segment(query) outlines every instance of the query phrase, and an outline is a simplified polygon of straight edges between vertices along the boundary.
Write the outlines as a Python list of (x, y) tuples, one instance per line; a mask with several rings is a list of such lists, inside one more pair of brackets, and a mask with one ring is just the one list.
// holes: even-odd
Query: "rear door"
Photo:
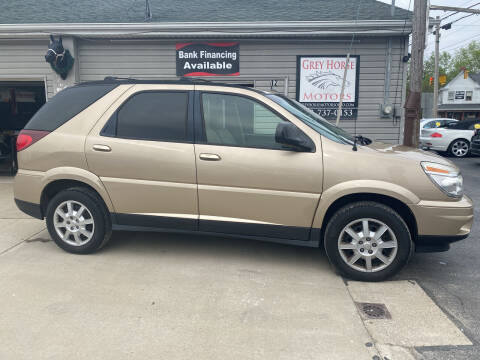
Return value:
[(197, 229), (198, 215), (198, 207), (193, 136), (193, 85), (135, 85), (122, 96), (102, 117), (87, 138), (85, 148), (89, 169), (99, 176), (110, 196), (115, 209), (117, 222), (122, 225), (168, 228)]
[[(321, 143), (319, 135), (295, 118), (273, 102), (260, 94), (247, 89), (227, 88), (196, 85), (195, 105), (196, 155), (200, 219), (199, 228), (203, 231), (304, 240), (308, 239), (314, 215), (321, 193), (323, 176)], [(277, 123), (290, 120), (313, 140), (317, 149), (312, 152), (298, 152), (286, 149), (274, 141)]]

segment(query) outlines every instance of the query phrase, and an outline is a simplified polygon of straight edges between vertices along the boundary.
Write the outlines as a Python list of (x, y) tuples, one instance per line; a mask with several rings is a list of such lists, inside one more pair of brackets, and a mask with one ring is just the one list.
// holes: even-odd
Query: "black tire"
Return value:
[[(46, 216), (46, 224), (51, 237), (59, 247), (68, 252), (76, 254), (87, 254), (95, 252), (104, 246), (108, 241), (111, 235), (112, 229), (110, 214), (103, 201), (95, 192), (87, 188), (80, 187), (76, 187), (61, 191), (50, 200), (47, 207)], [(64, 241), (57, 232), (54, 225), (54, 218), (57, 207), (65, 201), (75, 201), (84, 205), (89, 211), (94, 222), (93, 235), (89, 241), (82, 245), (72, 245)]]
[[(392, 276), (400, 271), (408, 262), (414, 251), (414, 243), (412, 242), (409, 229), (402, 217), (391, 208), (382, 204), (374, 202), (363, 201), (350, 204), (338, 210), (330, 219), (326, 227), (324, 239), (324, 246), (330, 262), (340, 274), (352, 280), (365, 281), (382, 281)], [(365, 272), (355, 269), (346, 263), (341, 254), (339, 248), (339, 238), (344, 228), (349, 224), (357, 220), (367, 218), (382, 222), (390, 228), (397, 240), (397, 251), (390, 264), (381, 270), (369, 272)], [(363, 258), (359, 258), (360, 264), (364, 261)], [(380, 264), (384, 264), (375, 259)], [(352, 250), (352, 255), (354, 254), (354, 250)]]
[[(455, 140), (451, 142), (447, 150), (448, 155), (451, 156), (458, 158), (462, 158), (467, 156), (470, 152), (470, 143), (469, 141), (465, 139), (459, 138), (460, 139), (455, 139)], [(454, 151), (455, 144), (466, 143), (467, 147), (468, 145), (468, 149), (463, 155), (459, 155), (457, 154), (459, 153)]]

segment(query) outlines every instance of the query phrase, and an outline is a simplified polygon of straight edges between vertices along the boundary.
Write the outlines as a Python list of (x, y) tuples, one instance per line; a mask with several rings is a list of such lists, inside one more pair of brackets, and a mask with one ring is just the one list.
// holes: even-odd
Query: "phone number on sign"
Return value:
[[(334, 116), (336, 117), (338, 113), (338, 109), (312, 109), (313, 111), (323, 117), (330, 117)], [(355, 116), (355, 111), (352, 109), (342, 109), (342, 113), (341, 116), (344, 117), (351, 117)]]

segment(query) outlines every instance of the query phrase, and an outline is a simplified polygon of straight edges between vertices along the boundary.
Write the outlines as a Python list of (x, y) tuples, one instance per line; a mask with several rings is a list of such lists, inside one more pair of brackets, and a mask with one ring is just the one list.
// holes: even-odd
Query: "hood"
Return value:
[(458, 169), (458, 167), (452, 162), (437, 154), (418, 149), (411, 147), (400, 145), (395, 145), (378, 142), (373, 142), (367, 147), (381, 153), (383, 153), (388, 156), (394, 156), (395, 158), (415, 161), (421, 163), (419, 162), (426, 161), (433, 162), (454, 167), (454, 168)]

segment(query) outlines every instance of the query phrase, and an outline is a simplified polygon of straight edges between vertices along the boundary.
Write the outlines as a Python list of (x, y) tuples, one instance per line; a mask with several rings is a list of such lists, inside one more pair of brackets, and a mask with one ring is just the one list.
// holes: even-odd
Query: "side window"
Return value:
[(206, 139), (208, 144), (233, 146), (275, 149), (282, 149), (282, 145), (275, 142), (275, 135), (277, 124), (286, 121), (266, 107), (255, 101), (241, 96), (211, 93), (202, 93), (202, 100), (203, 117)]
[(427, 122), (424, 127), (426, 129), (428, 129), (436, 127), (436, 122), (434, 121), (429, 121), (431, 122)]
[(451, 128), (457, 129), (460, 130), (466, 130), (468, 129), (470, 124), (468, 122), (462, 121), (458, 121), (458, 122), (451, 126)]
[(116, 136), (124, 138), (162, 141), (177, 142), (182, 142), (186, 141), (187, 118), (188, 108), (188, 93), (184, 92), (150, 91), (136, 94), (124, 103), (118, 110), (117, 119)]
[(476, 128), (475, 126), (479, 127), (480, 126), (480, 122), (474, 122), (473, 124), (472, 122), (468, 128), (468, 130), (475, 130)]

